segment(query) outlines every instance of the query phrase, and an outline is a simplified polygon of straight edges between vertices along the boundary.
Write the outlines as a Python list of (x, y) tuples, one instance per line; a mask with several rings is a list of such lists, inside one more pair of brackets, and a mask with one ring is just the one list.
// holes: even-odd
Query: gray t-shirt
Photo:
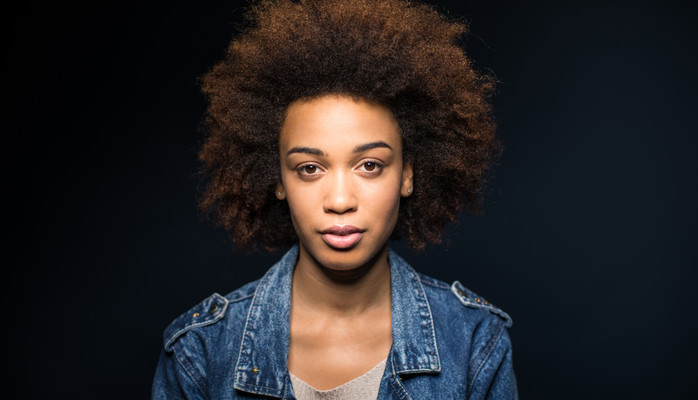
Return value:
[(364, 374), (352, 380), (332, 389), (326, 390), (317, 390), (291, 373), (290, 375), (295, 395), (298, 400), (358, 400), (377, 399), (380, 383), (385, 369), (386, 359), (385, 359)]

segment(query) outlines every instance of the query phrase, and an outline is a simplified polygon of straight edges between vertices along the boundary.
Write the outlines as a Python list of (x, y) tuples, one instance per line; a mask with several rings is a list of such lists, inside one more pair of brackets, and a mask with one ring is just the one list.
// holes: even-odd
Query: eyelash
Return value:
[(363, 162), (360, 166), (365, 168), (368, 164), (372, 164), (374, 169), (372, 170), (368, 170), (364, 169), (365, 172), (369, 174), (376, 175), (377, 175), (381, 173), (384, 166), (382, 163), (375, 161), (370, 160), (372, 161), (367, 161)]
[[(362, 162), (359, 167), (359, 169), (363, 167), (362, 174), (376, 176), (381, 173), (384, 166), (382, 163), (372, 160)], [(321, 169), (318, 165), (311, 163), (306, 163), (308, 164), (303, 164), (297, 167), (296, 170), (299, 176), (307, 178), (311, 178), (317, 175), (317, 171)], [(310, 173), (305, 170), (310, 167), (315, 168), (316, 172)], [(366, 170), (367, 164), (370, 164), (373, 168), (373, 170)]]
[(304, 164), (297, 167), (296, 170), (299, 175), (308, 177), (310, 176), (317, 175), (314, 173), (310, 173), (304, 172), (306, 168), (311, 167), (316, 168), (314, 169), (319, 170), (318, 166), (314, 164)]

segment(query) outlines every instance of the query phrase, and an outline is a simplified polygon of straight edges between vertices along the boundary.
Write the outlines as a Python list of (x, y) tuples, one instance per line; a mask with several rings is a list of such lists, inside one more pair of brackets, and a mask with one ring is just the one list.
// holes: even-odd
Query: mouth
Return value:
[(356, 245), (361, 239), (365, 231), (350, 225), (338, 226), (340, 225), (335, 225), (320, 232), (323, 240), (330, 247), (337, 249), (348, 249)]

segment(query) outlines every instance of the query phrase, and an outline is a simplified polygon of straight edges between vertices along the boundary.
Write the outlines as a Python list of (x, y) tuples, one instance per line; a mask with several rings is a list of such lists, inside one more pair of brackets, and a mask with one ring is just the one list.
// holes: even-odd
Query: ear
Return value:
[(276, 186), (275, 194), (277, 198), (277, 199), (282, 200), (286, 199), (286, 194), (282, 183), (280, 181)]
[(410, 196), (413, 191), (413, 171), (411, 163), (403, 163), (402, 175), (401, 192), (401, 196), (406, 197)]

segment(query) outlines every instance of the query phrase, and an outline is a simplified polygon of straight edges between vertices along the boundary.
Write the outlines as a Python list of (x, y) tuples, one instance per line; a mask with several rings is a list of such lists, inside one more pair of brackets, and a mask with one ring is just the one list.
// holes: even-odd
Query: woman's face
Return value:
[(300, 240), (300, 261), (314, 261), (325, 267), (337, 270), (347, 270), (363, 266), (384, 249), (397, 221), (400, 195), (409, 195), (412, 187), (412, 168), (403, 164), (401, 139), (398, 125), (389, 109), (381, 105), (335, 95), (327, 95), (316, 99), (293, 102), (289, 107), (281, 129), (279, 142), (282, 180), (276, 193), (285, 193), (294, 226)]

